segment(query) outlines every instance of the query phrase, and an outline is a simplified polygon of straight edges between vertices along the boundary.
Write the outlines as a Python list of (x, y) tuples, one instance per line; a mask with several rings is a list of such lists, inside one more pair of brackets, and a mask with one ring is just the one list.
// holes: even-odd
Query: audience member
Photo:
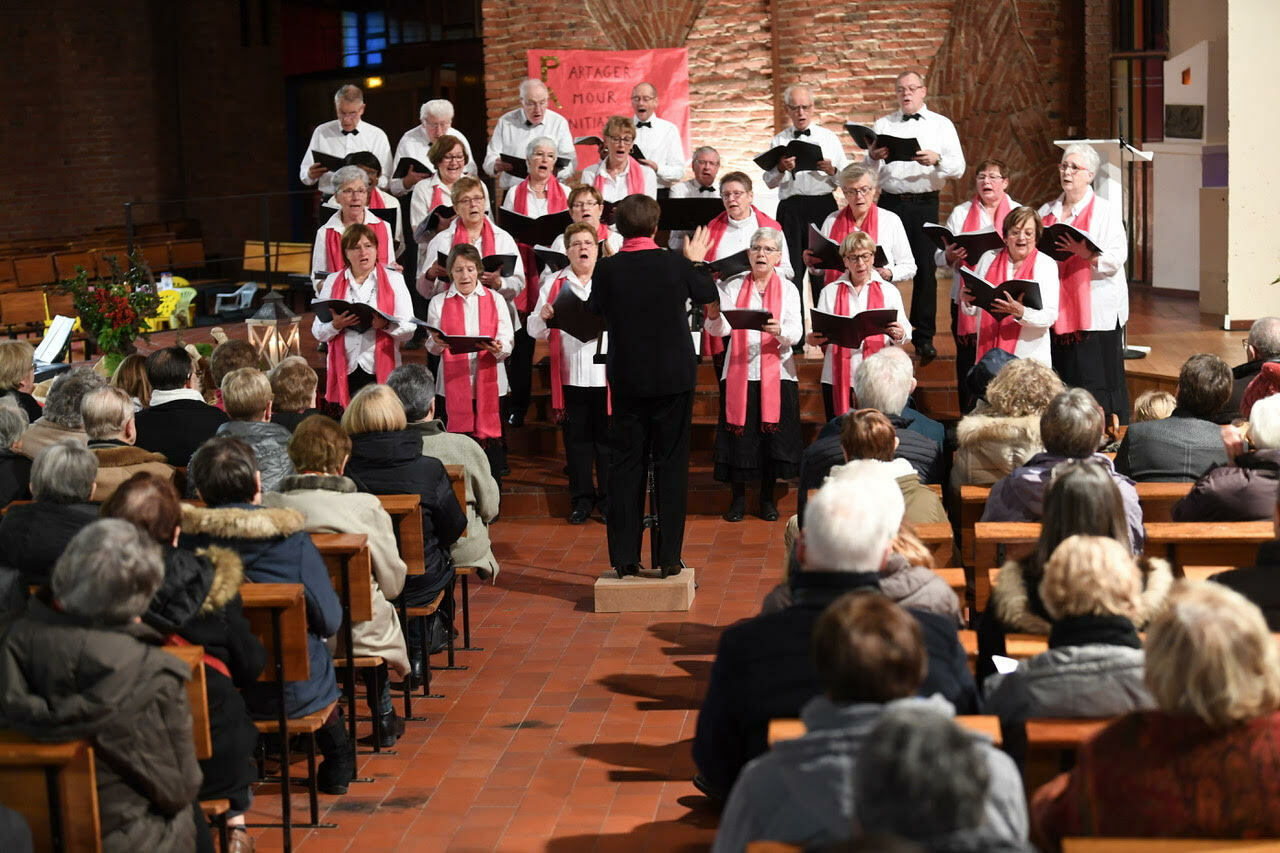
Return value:
[[(929, 663), (920, 624), (912, 615), (881, 596), (850, 592), (836, 599), (818, 618), (812, 631), (811, 660), (823, 693), (808, 700), (799, 711), (807, 732), (799, 738), (780, 742), (745, 766), (733, 787), (712, 851), (742, 851), (750, 841), (763, 840), (820, 844), (847, 838), (853, 832), (854, 802), (864, 794), (859, 787), (864, 781), (877, 791), (892, 783), (892, 774), (874, 779), (857, 771), (863, 755), (884, 742), (870, 735), (877, 722), (900, 707), (920, 709), (922, 728), (928, 716), (945, 720), (955, 713), (951, 705), (940, 698), (916, 698)], [(953, 751), (973, 743), (976, 754), (969, 768), (981, 783), (994, 779), (988, 798), (985, 783), (973, 801), (966, 825), (977, 826), (985, 816), (993, 836), (1024, 840), (1028, 829), (1025, 800), (1018, 771), (1012, 760), (984, 739), (956, 731), (958, 743), (940, 753), (921, 755), (912, 749), (898, 753), (899, 761), (930, 763), (935, 774)], [(900, 789), (893, 792), (898, 799), (909, 798), (911, 810), (921, 811), (930, 800)]]
[[(1274, 480), (1271, 487), (1271, 518), (1277, 539), (1260, 544), (1253, 566), (1245, 568), (1233, 568), (1214, 575), (1209, 579), (1237, 591), (1260, 608), (1271, 632), (1280, 632), (1280, 559), (1280, 504), (1276, 504), (1278, 497)], [(1274, 417), (1275, 405), (1269, 405), (1268, 419)], [(1255, 486), (1259, 477), (1250, 481), (1250, 490)], [(1261, 403), (1252, 410), (1256, 413), (1261, 407)], [(1268, 405), (1275, 400), (1267, 400)]]
[(316, 402), (318, 374), (301, 356), (291, 356), (284, 359), (268, 373), (273, 396), (271, 422), (281, 425), (292, 432), (304, 418), (319, 412)]
[(1045, 850), (1059, 850), (1063, 836), (1265, 838), (1280, 837), (1280, 813), (1273, 806), (1280, 794), (1280, 650), (1257, 608), (1237, 593), (1214, 583), (1180, 583), (1166, 606), (1147, 631), (1145, 680), (1158, 709), (1133, 712), (1116, 721), (1077, 749), (1075, 768), (1040, 788), (1032, 799), (1033, 829), (1038, 844)]
[(0, 405), (0, 511), (12, 501), (28, 499), (30, 493), (29, 488), (32, 460), (18, 451), (15, 446), (20, 440), (28, 425), (27, 417), (24, 411), (18, 408)]
[(1280, 360), (1280, 317), (1261, 317), (1251, 325), (1245, 344), (1246, 362), (1232, 369), (1232, 388), (1231, 397), (1221, 413), (1220, 422), (1228, 422), (1235, 417), (1248, 416), (1242, 412), (1244, 392), (1252, 381), (1262, 370), (1265, 363)]
[(1145, 422), (1165, 419), (1171, 416), (1177, 404), (1176, 397), (1166, 391), (1150, 389), (1138, 395), (1135, 401), (1133, 415), (1131, 423)]
[(450, 553), (455, 566), (475, 567), (477, 574), (484, 579), (497, 578), (499, 565), (492, 551), (488, 527), (499, 515), (501, 493), (489, 467), (488, 459), (480, 445), (468, 435), (448, 432), (441, 421), (435, 417), (435, 380), (430, 370), (422, 364), (404, 364), (394, 370), (388, 379), (387, 385), (394, 391), (406, 413), (407, 429), (421, 436), (421, 453), (439, 460), (443, 465), (462, 465), (465, 481), (467, 527), (465, 533), (452, 544)]
[(229, 338), (216, 345), (209, 358), (209, 366), (216, 399), (215, 405), (219, 408), (225, 410), (221, 389), (223, 379), (233, 371), (245, 367), (256, 368), (259, 363), (257, 352), (247, 340)]
[(107, 386), (85, 395), (82, 404), (82, 420), (89, 442), (88, 446), (97, 459), (94, 498), (102, 503), (109, 499), (119, 485), (138, 472), (151, 472), (162, 478), (171, 480), (174, 470), (165, 460), (165, 456), (133, 446), (136, 440), (135, 411), (128, 393), (120, 388)]
[[(807, 505), (805, 531), (795, 547), (801, 569), (791, 577), (793, 604), (779, 612), (759, 615), (723, 631), (698, 720), (692, 754), (700, 772), (698, 784), (711, 794), (724, 799), (745, 763), (766, 750), (768, 720), (799, 715), (802, 705), (822, 690), (818, 675), (808, 654), (810, 633), (822, 610), (846, 591), (880, 594), (879, 576), (904, 513), (901, 492), (889, 476), (872, 470), (827, 483)], [(964, 714), (976, 710), (977, 696), (964, 651), (958, 641), (955, 619), (919, 611), (909, 611), (922, 628), (929, 665), (920, 695), (940, 694)]]
[(404, 585), (407, 568), (399, 553), (393, 521), (375, 495), (358, 493), (354, 482), (342, 474), (351, 451), (351, 439), (333, 419), (316, 414), (299, 425), (288, 442), (289, 457), (299, 473), (285, 477), (277, 494), (264, 495), (263, 506), (290, 508), (302, 513), (309, 532), (364, 534), (367, 538), (371, 565), (371, 619), (353, 624), (353, 641), (356, 657), (380, 656), (386, 663), (376, 668), (363, 668), (371, 712), (380, 715), (380, 747), (392, 747), (404, 730), (404, 721), (397, 717), (391, 701), (388, 668), (404, 679), (410, 672), (405, 642), (396, 613), (389, 600), (398, 597)]
[[(261, 478), (252, 448), (237, 438), (222, 436), (207, 440), (192, 458), (187, 473), (207, 507), (184, 507), (180, 545), (195, 551), (217, 545), (234, 551), (241, 557), (246, 579), (256, 583), (300, 583), (304, 589), (308, 631), (309, 679), (285, 683), (285, 713), (294, 718), (334, 706), (323, 727), (316, 734), (316, 742), (325, 757), (318, 770), (318, 787), (327, 794), (344, 794), (355, 772), (354, 744), (349, 742), (341, 708), (332, 657), (324, 641), (337, 632), (342, 620), (342, 605), (331, 584), (325, 563), (305, 530), (303, 514), (291, 509), (261, 507)], [(247, 705), (256, 719), (274, 719), (279, 710), (275, 684), (257, 683), (242, 691)]]
[[(446, 596), (426, 626), (411, 626), (406, 638), (413, 682), (421, 680), (429, 655), (444, 649), (449, 641), (452, 629), (454, 568), (448, 550), (466, 529), (467, 521), (453, 493), (447, 474), (440, 460), (423, 454), (421, 434), (407, 428), (406, 413), (395, 392), (384, 385), (370, 385), (358, 392), (342, 416), (341, 425), (351, 437), (352, 445), (345, 473), (361, 491), (377, 494), (419, 494), (423, 529), (424, 574), (407, 577), (402, 591), (408, 606), (426, 606), (445, 590)], [(423, 634), (429, 637), (424, 650)]]
[(30, 425), (21, 438), (20, 452), (32, 459), (44, 448), (66, 439), (72, 439), (83, 445), (88, 441), (84, 428), (81, 410), (82, 401), (87, 394), (105, 386), (107, 380), (89, 367), (78, 367), (61, 374), (55, 379), (47, 397), (43, 414)]
[(954, 489), (967, 485), (990, 486), (1044, 450), (1040, 429), (1041, 417), (1052, 399), (1066, 389), (1053, 369), (1036, 359), (1015, 359), (1005, 364), (987, 386), (984, 399), (980, 400), (972, 413), (964, 416), (956, 426), (957, 447), (953, 458), (950, 482)]
[(869, 733), (853, 776), (854, 808), (864, 834), (892, 833), (921, 843), (929, 853), (1031, 853), (1034, 849), (1027, 844), (1025, 832), (1015, 835), (1003, 832), (991, 819), (1001, 805), (1014, 810), (1010, 797), (1022, 798), (1021, 779), (1009, 777), (1006, 763), (996, 760), (995, 752), (986, 741), (966, 731), (930, 708), (902, 703), (888, 709)]
[(30, 424), (41, 417), (43, 409), (31, 394), (35, 384), (34, 357), (34, 347), (25, 340), (0, 340), (0, 407), (12, 407), (22, 410), (26, 415)]
[(1196, 482), (1189, 493), (1172, 506), (1173, 521), (1249, 521), (1268, 520), (1274, 515), (1277, 487), (1280, 477), (1280, 397), (1270, 397), (1259, 401), (1252, 407), (1248, 424), (1248, 451), (1236, 455), (1229, 463), (1211, 466)]
[(184, 348), (174, 346), (157, 350), (146, 357), (146, 374), (152, 388), (150, 406), (136, 415), (137, 446), (163, 454), (171, 466), (185, 466), (193, 453), (205, 440), (213, 436), (219, 427), (228, 420), (226, 414), (205, 402), (201, 393), (192, 357)]
[(1089, 392), (1079, 388), (1072, 388), (1058, 395), (1051, 400), (1040, 420), (1040, 431), (1045, 450), (1031, 457), (992, 486), (981, 521), (1041, 521), (1043, 513), (1042, 504), (1046, 486), (1055, 467), (1069, 459), (1088, 459), (1105, 468), (1119, 488), (1129, 529), (1129, 540), (1135, 552), (1141, 552), (1144, 540), (1141, 508), (1133, 481), (1118, 472), (1109, 458), (1096, 451), (1104, 439), (1102, 410)]
[(1188, 359), (1181, 368), (1176, 395), (1178, 404), (1169, 418), (1130, 425), (1115, 456), (1115, 470), (1140, 482), (1174, 482), (1194, 480), (1215, 464), (1226, 464), (1227, 460), (1220, 429), (1213, 419), (1229, 398), (1231, 390), (1231, 369), (1217, 355), (1197, 354)]
[[(859, 460), (874, 462), (894, 479), (901, 490), (905, 506), (904, 523), (913, 524), (948, 522), (947, 514), (938, 495), (922, 482), (908, 459), (894, 457), (901, 442), (890, 419), (876, 408), (866, 408), (847, 413), (843, 419), (840, 436), (843, 455), (847, 463)], [(828, 474), (828, 478), (838, 478), (848, 465), (834, 466)]]
[(1248, 385), (1242, 397), (1240, 411), (1240, 416), (1246, 419), (1250, 416), (1252, 406), (1259, 400), (1280, 393), (1280, 361), (1269, 361), (1263, 363), (1259, 372)]
[(290, 435), (288, 428), (271, 421), (273, 398), (271, 386), (266, 374), (253, 367), (243, 367), (232, 371), (223, 378), (221, 391), (226, 411), (231, 420), (219, 427), (215, 435), (237, 438), (254, 450), (262, 480), (261, 485), (263, 493), (278, 491), (281, 481), (295, 472), (287, 451)]
[(102, 507), (102, 517), (132, 521), (161, 547), (165, 575), (142, 616), (142, 622), (163, 636), (203, 648), (212, 756), (200, 761), (203, 778), (199, 799), (229, 799), (231, 809), (225, 814), (232, 833), (228, 853), (251, 853), (254, 845), (244, 825), (257, 775), (253, 760), (258, 734), (239, 690), (253, 685), (266, 664), (266, 653), (243, 614), (240, 588), (244, 580), (243, 565), (234, 551), (214, 546), (195, 553), (175, 546), (181, 531), (181, 508), (178, 492), (168, 478), (141, 471), (120, 485)]
[(133, 853), (140, 850), (177, 852), (196, 849), (197, 823), (203, 828), (203, 817), (192, 807), (202, 780), (193, 747), (191, 712), (186, 698), (187, 663), (153, 648), (161, 638), (137, 621), (164, 576), (160, 550), (136, 525), (117, 519), (97, 520), (71, 539), (53, 571), (51, 589), (34, 598), (27, 613), (3, 628), (0, 646), (0, 726), (40, 740), (61, 741), (84, 738), (92, 744), (103, 853)]
[(99, 508), (89, 502), (94, 499), (97, 462), (93, 452), (71, 438), (47, 447), (37, 455), (31, 466), (30, 488), (34, 502), (9, 508), (0, 521), (0, 562), (20, 572), (26, 585), (46, 585), (57, 560), (72, 537), (97, 517)]
[(110, 386), (122, 389), (130, 396), (135, 412), (149, 406), (152, 389), (146, 373), (146, 357), (137, 352), (124, 357), (117, 366), (110, 380)]
[(1000, 716), (1003, 732), (1003, 748), (1018, 760), (1025, 754), (1025, 720), (1038, 717), (1108, 717), (1155, 706), (1143, 680), (1143, 651), (1134, 622), (1142, 611), (1142, 576), (1126, 546), (1106, 536), (1073, 535), (1061, 542), (1044, 567), (1038, 594), (1051, 621), (1047, 651), (1021, 661), (1013, 672), (992, 674), (984, 683), (985, 711)]

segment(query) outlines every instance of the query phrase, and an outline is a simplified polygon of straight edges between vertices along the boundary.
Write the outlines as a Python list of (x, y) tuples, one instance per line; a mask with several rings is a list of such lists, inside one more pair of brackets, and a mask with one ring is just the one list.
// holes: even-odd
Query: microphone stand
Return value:
[[(1132, 174), (1133, 156), (1141, 153), (1125, 138), (1124, 129), (1123, 114), (1121, 108), (1117, 107), (1118, 143), (1120, 147), (1120, 157), (1122, 169), (1127, 165), (1128, 169), (1126, 175), (1129, 185), (1126, 197), (1127, 204), (1125, 212), (1123, 225), (1130, 243), (1129, 257), (1132, 258), (1134, 241), (1132, 236), (1133, 210), (1133, 178)], [(1121, 328), (1122, 355), (1124, 360), (1134, 360), (1146, 358), (1146, 351), (1130, 348), (1127, 344), (1127, 324)], [(1125, 156), (1126, 151), (1131, 155), (1126, 162)]]

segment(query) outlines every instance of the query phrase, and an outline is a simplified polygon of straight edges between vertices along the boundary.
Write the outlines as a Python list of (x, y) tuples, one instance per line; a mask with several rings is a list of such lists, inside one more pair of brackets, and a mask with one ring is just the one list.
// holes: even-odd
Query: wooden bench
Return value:
[(1149, 853), (1155, 849), (1165, 853), (1241, 853), (1245, 851), (1275, 851), (1280, 848), (1280, 839), (1232, 839), (1112, 838), (1097, 837), (1093, 838), (1064, 838), (1062, 844), (1063, 853)]
[[(989, 715), (958, 715), (953, 718), (957, 725), (969, 731), (983, 735), (989, 739), (998, 747), (1001, 743), (1001, 731), (998, 717)], [(796, 739), (804, 735), (807, 729), (802, 719), (796, 718), (776, 718), (769, 721), (767, 740), (770, 747), (781, 741)]]
[(1019, 558), (1031, 553), (1038, 542), (1041, 525), (1037, 522), (980, 522), (975, 525), (974, 548), (975, 553), (974, 570), (974, 586), (975, 606), (979, 612), (985, 611), (990, 598), (992, 583), (992, 572), (1006, 561)]
[(1052, 779), (1074, 760), (1073, 755), (1080, 746), (1109, 724), (1112, 719), (1046, 718), (1032, 718), (1025, 722), (1027, 748), (1024, 770), (1024, 786), (1029, 799), (1035, 790)]
[[(177, 657), (190, 667), (190, 678), (187, 683), (186, 689), (192, 720), (192, 727), (196, 758), (200, 760), (207, 760), (213, 756), (213, 750), (208, 703), (207, 680), (204, 665), (204, 650), (203, 646), (183, 645), (167, 645), (165, 651)], [(226, 816), (230, 808), (230, 801), (226, 799), (200, 800), (201, 810), (205, 817), (217, 829), (221, 850), (226, 852), (229, 840)]]
[[(1011, 633), (1005, 635), (1005, 656), (1019, 660), (1029, 658), (1048, 650), (1048, 640), (1047, 635)], [(973, 630), (960, 630), (958, 633), (961, 644), (966, 651), (971, 671), (976, 674), (977, 668), (978, 647), (977, 632)]]
[[(469, 603), (469, 577), (476, 574), (476, 566), (455, 566), (455, 579), (459, 581), (461, 586), (461, 604), (463, 624), (463, 642), (461, 649), (467, 651), (480, 651), (484, 648), (473, 646), (471, 642)], [(444, 466), (456, 499), (465, 517), (468, 511), (466, 491), (465, 466), (458, 463)], [(453, 649), (451, 644), (449, 654), (449, 667), (454, 668)], [(465, 527), (460, 538), (468, 535)]]
[[(406, 577), (425, 575), (424, 548), (424, 534), (420, 509), (420, 496), (416, 494), (390, 494), (377, 496), (384, 510), (391, 517), (399, 555), (406, 566)], [(414, 717), (412, 710), (413, 689), (404, 689), (405, 720), (424, 721), (426, 717)], [(394, 601), (404, 630), (407, 630), (406, 604), (402, 595)]]
[(0, 802), (21, 814), (28, 823), (36, 850), (98, 853), (102, 848), (93, 749), (85, 740), (55, 743), (40, 743), (13, 732), (0, 731)]
[(1146, 524), (1146, 555), (1166, 558), (1174, 568), (1175, 576), (1182, 577), (1186, 567), (1237, 567), (1254, 565), (1258, 546), (1276, 538), (1272, 522), (1268, 520), (1245, 522), (1167, 522)]
[(0, 296), (0, 326), (9, 337), (16, 338), (21, 335), (42, 335), (45, 327), (46, 307), (43, 289), (38, 288), (9, 291)]
[(953, 530), (948, 522), (932, 522), (912, 525), (916, 535), (931, 553), (935, 566), (946, 566), (954, 564), (955, 543)]

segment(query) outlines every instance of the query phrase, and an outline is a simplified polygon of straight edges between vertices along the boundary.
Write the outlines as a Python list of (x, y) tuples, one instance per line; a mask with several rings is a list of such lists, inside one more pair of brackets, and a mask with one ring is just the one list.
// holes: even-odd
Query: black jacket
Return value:
[(220, 426), (229, 420), (225, 413), (213, 406), (194, 400), (176, 400), (136, 412), (135, 420), (137, 432), (136, 446), (165, 455), (167, 462), (176, 467), (186, 467), (191, 456), (203, 442), (214, 436)]
[(1210, 579), (1238, 592), (1260, 608), (1271, 632), (1280, 632), (1280, 539), (1259, 545), (1255, 566), (1230, 570), (1214, 575)]
[(0, 563), (21, 571), (23, 582), (29, 585), (42, 585), (48, 583), (54, 565), (68, 543), (81, 529), (98, 518), (98, 505), (86, 503), (58, 504), (43, 500), (10, 508), (0, 523)]
[[(880, 595), (877, 574), (801, 571), (792, 578), (793, 604), (778, 612), (759, 615), (724, 629), (698, 720), (693, 752), (697, 767), (712, 789), (726, 797), (744, 764), (766, 750), (769, 719), (799, 717), (802, 705), (822, 691), (810, 651), (812, 628), (826, 607), (846, 592), (859, 591)], [(938, 692), (955, 706), (958, 715), (978, 712), (977, 692), (953, 618), (909, 609), (921, 626), (928, 656), (928, 672), (919, 692), (924, 697)]]
[(422, 454), (422, 439), (417, 431), (407, 430), (353, 434), (351, 455), (344, 473), (355, 482), (360, 490), (374, 494), (416, 494), (420, 496), (424, 538), (425, 576), (411, 585), (413, 598), (434, 593), (452, 583), (453, 568), (449, 555), (450, 548), (466, 528), (466, 518), (454, 495), (444, 466), (439, 460)]
[(319, 408), (313, 408), (298, 412), (273, 412), (271, 422), (283, 426), (292, 433), (301, 422), (303, 420), (311, 415), (320, 413)]
[(32, 459), (7, 448), (0, 450), (0, 510), (14, 500), (24, 500), (30, 497), (29, 484)]
[(692, 391), (696, 385), (696, 361), (686, 309), (686, 299), (700, 305), (718, 301), (718, 292), (709, 274), (698, 270), (682, 256), (664, 249), (622, 252), (600, 261), (594, 270), (589, 308), (604, 317), (609, 334), (607, 373), (614, 395), (653, 397)]
[(19, 409), (25, 412), (28, 417), (28, 423), (33, 423), (43, 415), (43, 408), (31, 394), (13, 389), (0, 393), (0, 400), (7, 398), (12, 398)]

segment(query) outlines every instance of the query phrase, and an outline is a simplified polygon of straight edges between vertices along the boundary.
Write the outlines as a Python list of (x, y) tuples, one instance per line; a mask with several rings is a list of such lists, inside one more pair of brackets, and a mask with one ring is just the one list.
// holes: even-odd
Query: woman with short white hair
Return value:
[(1259, 400), (1251, 409), (1247, 428), (1248, 450), (1237, 455), (1229, 464), (1213, 466), (1197, 480), (1189, 493), (1174, 505), (1172, 515), (1173, 521), (1250, 521), (1271, 519), (1275, 513), (1277, 487), (1280, 482), (1280, 395)]
[(32, 503), (11, 507), (0, 521), (0, 558), (9, 568), (18, 569), (27, 585), (46, 584), (54, 565), (70, 539), (98, 516), (98, 508), (93, 502), (98, 464), (92, 451), (72, 438), (45, 447), (36, 457), (31, 468), (30, 490), (35, 499)]
[(389, 225), (369, 208), (371, 187), (368, 174), (358, 165), (347, 165), (334, 173), (334, 199), (340, 207), (318, 230), (314, 241), (311, 266), (313, 285), (318, 288), (317, 273), (329, 275), (340, 272), (347, 268), (348, 262), (341, 243), (344, 232), (350, 225), (365, 224), (377, 234), (378, 265), (399, 270), (399, 265), (395, 262), (393, 233)]

